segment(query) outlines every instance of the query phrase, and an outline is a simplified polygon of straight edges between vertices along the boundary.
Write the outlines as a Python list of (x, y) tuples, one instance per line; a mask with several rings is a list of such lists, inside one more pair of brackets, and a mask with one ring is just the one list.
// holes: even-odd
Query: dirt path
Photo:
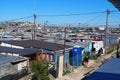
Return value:
[(86, 76), (87, 75), (91, 73), (97, 69), (104, 63), (109, 59), (114, 56), (116, 55), (113, 53), (117, 52), (115, 51), (109, 54), (103, 55), (102, 55), (96, 60), (90, 60), (89, 62), (89, 66), (88, 67), (82, 66), (79, 67), (75, 69), (74, 70), (73, 72), (66, 75), (60, 78), (55, 79), (58, 80), (80, 80)]

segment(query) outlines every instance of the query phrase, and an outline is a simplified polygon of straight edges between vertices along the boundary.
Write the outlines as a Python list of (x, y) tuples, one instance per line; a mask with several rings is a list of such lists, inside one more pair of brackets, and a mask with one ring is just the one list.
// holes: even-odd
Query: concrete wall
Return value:
[(0, 65), (0, 78), (4, 76), (10, 75), (11, 74), (15, 74), (21, 71), (26, 67), (27, 67), (28, 63), (28, 61), (24, 61), (19, 63), (13, 64), (9, 63), (3, 64)]
[(18, 72), (17, 71), (17, 65), (13, 65), (8, 63), (9, 64), (6, 64), (0, 65), (0, 77), (4, 76)]
[(25, 62), (21, 62), (17, 64), (17, 70), (19, 71), (26, 67), (27, 67), (28, 63), (28, 61), (23, 61)]
[(58, 64), (57, 75), (58, 73), (57, 77), (62, 77), (63, 73), (63, 57), (65, 56), (61, 55), (58, 57)]

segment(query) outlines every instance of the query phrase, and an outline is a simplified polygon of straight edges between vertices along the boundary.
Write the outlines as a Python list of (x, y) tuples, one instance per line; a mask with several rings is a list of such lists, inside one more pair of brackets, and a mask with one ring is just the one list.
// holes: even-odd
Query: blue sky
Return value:
[[(34, 12), (38, 15), (46, 15), (63, 14), (77, 14), (82, 13), (99, 12), (106, 11), (107, 9), (111, 10), (118, 11), (111, 3), (106, 0), (36, 0), (36, 1), (36, 11), (34, 7), (34, 2), (35, 0), (0, 0), (0, 21), (3, 21), (10, 20), (27, 16), (30, 16), (34, 14)], [(47, 16), (41, 16), (37, 17), (37, 23), (41, 23), (43, 24), (47, 19), (48, 23), (49, 24), (64, 24), (62, 25), (70, 24), (72, 25), (80, 23), (82, 24), (97, 25), (105, 25), (105, 23), (106, 13), (98, 13), (94, 14), (85, 15), (69, 16), (57, 16), (53, 17)], [(114, 12), (109, 15), (109, 24), (111, 25), (115, 25), (120, 24), (120, 12)], [(33, 18), (29, 18), (31, 19), (25, 19), (19, 21), (33, 21)]]

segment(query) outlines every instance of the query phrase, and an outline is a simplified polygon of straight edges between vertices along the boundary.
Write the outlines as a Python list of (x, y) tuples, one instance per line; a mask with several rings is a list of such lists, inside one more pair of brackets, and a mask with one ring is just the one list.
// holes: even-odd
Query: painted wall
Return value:
[(64, 64), (67, 66), (69, 66), (69, 52), (71, 51), (67, 50), (66, 50), (64, 54)]
[(89, 43), (88, 46), (83, 49), (83, 54), (85, 52), (89, 52), (89, 56), (92, 56), (92, 43)]

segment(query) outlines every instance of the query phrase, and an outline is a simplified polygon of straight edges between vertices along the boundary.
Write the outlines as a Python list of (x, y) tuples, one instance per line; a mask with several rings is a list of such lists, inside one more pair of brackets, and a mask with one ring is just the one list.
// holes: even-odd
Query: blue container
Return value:
[(79, 47), (73, 47), (72, 52), (72, 58), (73, 66), (80, 66), (82, 62), (82, 49)]

